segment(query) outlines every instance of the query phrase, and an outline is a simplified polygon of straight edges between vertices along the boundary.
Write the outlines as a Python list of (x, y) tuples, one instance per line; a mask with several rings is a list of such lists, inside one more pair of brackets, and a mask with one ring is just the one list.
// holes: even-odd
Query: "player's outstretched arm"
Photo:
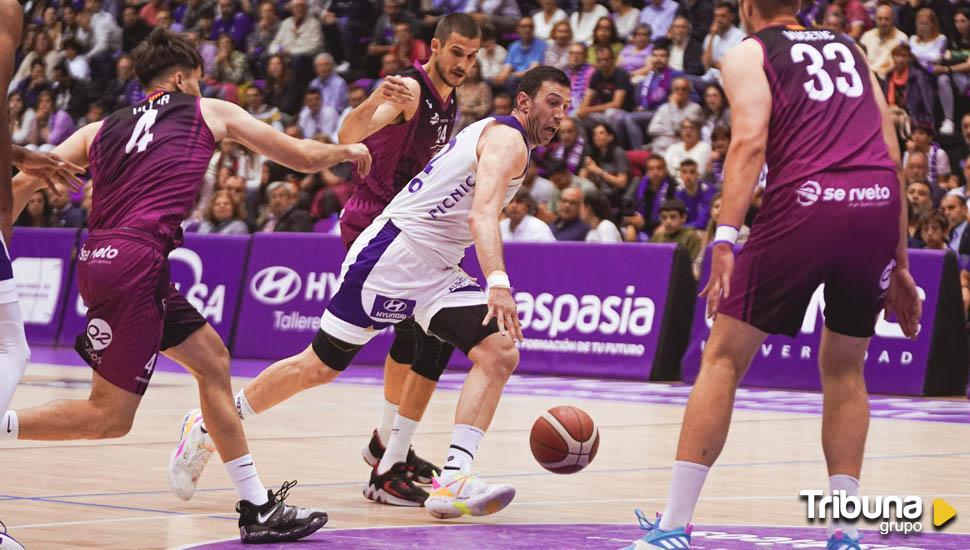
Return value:
[[(772, 101), (769, 83), (763, 69), (764, 54), (761, 44), (754, 39), (750, 39), (731, 49), (722, 61), (722, 75), (725, 91), (732, 107), (731, 113), (732, 137), (725, 164), (721, 211), (718, 224), (741, 228), (747, 212), (764, 163)], [(729, 295), (731, 274), (733, 270), (733, 248), (728, 243), (714, 244), (711, 275), (701, 295), (707, 295), (707, 313), (709, 317), (715, 316), (720, 299)]]
[(0, 226), (9, 243), (10, 227), (14, 218), (12, 217), (13, 201), (11, 185), (12, 162), (11, 139), (7, 108), (7, 90), (14, 72), (14, 53), (19, 44), (22, 30), (22, 13), (20, 5), (16, 0), (0, 0)]
[[(480, 265), (487, 277), (496, 272), (505, 272), (499, 220), (510, 181), (524, 173), (528, 160), (528, 150), (519, 132), (506, 125), (495, 124), (485, 130), (477, 145), (479, 160), (473, 201), (468, 220)], [(492, 317), (496, 318), (502, 334), (511, 329), (513, 337), (523, 340), (514, 302), (509, 288), (492, 288), (490, 284), (488, 301), (489, 311), (483, 324), (487, 324)]]
[(23, 171), (13, 179), (13, 206), (11, 214), (14, 220), (18, 217), (26, 205), (30, 196), (36, 191), (60, 181), (75, 190), (82, 183), (73, 175), (82, 173), (89, 163), (88, 150), (103, 122), (98, 122), (84, 126), (66, 139), (49, 154), (21, 151), (22, 155), (18, 160), (18, 165)]
[(217, 141), (227, 137), (240, 142), (248, 148), (276, 162), (295, 170), (305, 173), (314, 173), (342, 162), (354, 162), (362, 176), (370, 172), (371, 158), (366, 146), (360, 144), (338, 145), (326, 144), (310, 139), (297, 139), (289, 136), (254, 118), (237, 104), (217, 99), (201, 98), (202, 115)]
[(410, 119), (417, 110), (420, 93), (420, 85), (413, 79), (392, 75), (385, 78), (379, 87), (361, 104), (346, 117), (338, 133), (338, 141), (343, 144), (360, 142), (384, 127), (394, 123), (400, 119)]

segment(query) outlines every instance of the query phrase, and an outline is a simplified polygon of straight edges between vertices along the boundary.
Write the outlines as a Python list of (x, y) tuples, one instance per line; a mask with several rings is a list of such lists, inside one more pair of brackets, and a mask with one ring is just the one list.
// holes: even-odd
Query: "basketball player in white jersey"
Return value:
[[(516, 492), (510, 485), (489, 485), (471, 473), (472, 460), (498, 405), (506, 381), (518, 363), (519, 355), (513, 341), (522, 338), (509, 278), (505, 271), (498, 217), (522, 183), (532, 148), (550, 143), (569, 107), (569, 80), (562, 71), (545, 65), (528, 70), (518, 87), (513, 115), (487, 118), (464, 129), (414, 177), (352, 245), (342, 267), (339, 287), (322, 317), (320, 331), (305, 351), (271, 365), (245, 388), (246, 395), (267, 404), (283, 400), (278, 382), (299, 373), (313, 373), (319, 383), (331, 382), (350, 364), (356, 353), (382, 329), (413, 316), (423, 330), (454, 345), (472, 359), (473, 366), (464, 383), (457, 408), (451, 446), (441, 476), (434, 478), (432, 491), (424, 506), (437, 518), (492, 514), (507, 506)], [(484, 290), (458, 266), (467, 247), (474, 243), (482, 271), (487, 274), (488, 287)]]

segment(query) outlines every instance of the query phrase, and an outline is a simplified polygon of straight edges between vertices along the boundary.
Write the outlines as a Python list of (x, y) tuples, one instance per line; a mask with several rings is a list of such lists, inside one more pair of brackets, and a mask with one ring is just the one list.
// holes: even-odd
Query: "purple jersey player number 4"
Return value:
[[(238, 104), (200, 97), (202, 59), (188, 40), (158, 28), (133, 53), (137, 76), (150, 93), (142, 103), (114, 112), (103, 121), (85, 126), (54, 150), (66, 160), (89, 168), (93, 184), (93, 205), (89, 221), (90, 235), (78, 253), (78, 287), (88, 309), (86, 331), (77, 337), (76, 348), (94, 370), (91, 395), (87, 400), (60, 400), (22, 411), (6, 411), (4, 438), (47, 440), (118, 438), (129, 431), (142, 395), (149, 385), (159, 352), (178, 362), (196, 377), (211, 439), (184, 437), (170, 459), (175, 462), (217, 450), (238, 493), (239, 531), (243, 543), (282, 542), (302, 538), (320, 529), (329, 519), (323, 510), (286, 505), (284, 501), (294, 482), (287, 482), (277, 491), (266, 491), (256, 471), (235, 406), (230, 385), (228, 351), (212, 327), (170, 283), (167, 254), (181, 243), (180, 224), (193, 206), (207, 166), (219, 140), (230, 137), (254, 151), (295, 170), (310, 173), (347, 161), (355, 163), (360, 174), (369, 172), (371, 157), (363, 144), (333, 145), (294, 139), (251, 117)], [(22, 173), (14, 183), (14, 213), (24, 208), (26, 197), (45, 183)], [(195, 479), (169, 479), (179, 498), (190, 498)], [(183, 421), (183, 434), (189, 434), (203, 422), (200, 410), (188, 412)]]

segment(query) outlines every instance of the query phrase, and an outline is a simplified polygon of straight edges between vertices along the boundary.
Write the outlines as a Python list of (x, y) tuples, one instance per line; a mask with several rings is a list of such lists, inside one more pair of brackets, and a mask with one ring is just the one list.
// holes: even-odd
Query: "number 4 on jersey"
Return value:
[(126, 154), (130, 154), (137, 146), (137, 152), (144, 152), (151, 141), (153, 140), (154, 136), (150, 131), (156, 120), (158, 112), (156, 109), (148, 109), (138, 120), (131, 136), (125, 147)]

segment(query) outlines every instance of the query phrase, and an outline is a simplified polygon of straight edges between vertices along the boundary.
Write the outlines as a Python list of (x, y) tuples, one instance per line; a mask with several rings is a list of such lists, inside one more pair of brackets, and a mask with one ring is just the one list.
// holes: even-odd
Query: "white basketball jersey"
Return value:
[[(373, 224), (378, 225), (390, 219), (413, 246), (420, 247), (421, 251), (443, 262), (442, 267), (456, 267), (463, 257), (465, 249), (473, 243), (468, 219), (472, 206), (478, 162), (477, 147), (482, 132), (493, 123), (507, 124), (517, 129), (525, 142), (524, 130), (513, 116), (486, 117), (468, 126), (452, 139), (394, 198)], [(509, 203), (524, 179), (524, 172), (520, 177), (511, 181), (505, 195), (505, 206)]]

